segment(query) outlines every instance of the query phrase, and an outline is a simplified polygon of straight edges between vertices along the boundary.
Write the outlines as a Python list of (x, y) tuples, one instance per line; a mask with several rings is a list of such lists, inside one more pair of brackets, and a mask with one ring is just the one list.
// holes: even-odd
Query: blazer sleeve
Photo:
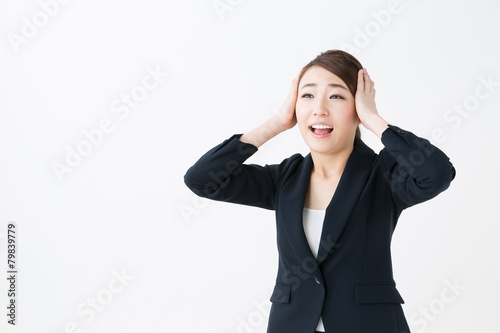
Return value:
[(410, 132), (393, 125), (389, 124), (389, 126), (382, 134), (381, 140), (384, 146), (380, 154), (384, 161), (385, 167), (385, 177), (391, 188), (391, 192), (395, 203), (401, 210), (433, 198), (448, 188), (451, 182), (455, 177), (456, 171), (449, 158), (438, 148), (430, 143), (427, 139), (421, 138)]
[(279, 164), (267, 164), (263, 166), (255, 164), (245, 164), (243, 163), (259, 149), (255, 146), (238, 140), (244, 134), (233, 134), (233, 135), (208, 151), (197, 160), (187, 171), (184, 176), (184, 182), (189, 189), (197, 195), (214, 200), (254, 206), (271, 210), (275, 210), (275, 195), (277, 184), (285, 166), (287, 159)]

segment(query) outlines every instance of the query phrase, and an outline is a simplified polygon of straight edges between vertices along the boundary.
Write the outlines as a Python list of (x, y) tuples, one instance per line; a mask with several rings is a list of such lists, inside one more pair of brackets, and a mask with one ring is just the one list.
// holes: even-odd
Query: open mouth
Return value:
[(309, 127), (312, 132), (317, 135), (325, 135), (329, 134), (333, 131), (333, 127), (326, 125), (313, 125)]

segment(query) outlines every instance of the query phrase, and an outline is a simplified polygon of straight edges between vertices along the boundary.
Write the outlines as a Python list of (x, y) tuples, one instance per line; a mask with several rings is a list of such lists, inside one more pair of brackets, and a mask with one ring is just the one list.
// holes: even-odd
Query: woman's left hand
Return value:
[(374, 115), (378, 115), (378, 112), (376, 108), (375, 97), (375, 91), (374, 84), (366, 70), (367, 69), (363, 69), (358, 72), (358, 84), (356, 93), (355, 98), (356, 110), (359, 118), (362, 124), (365, 125), (366, 120), (370, 117)]
[(365, 69), (363, 69), (358, 72), (358, 84), (355, 97), (356, 111), (362, 125), (380, 137), (383, 130), (387, 128), (388, 123), (379, 116), (376, 106), (375, 99), (375, 94), (374, 83)]

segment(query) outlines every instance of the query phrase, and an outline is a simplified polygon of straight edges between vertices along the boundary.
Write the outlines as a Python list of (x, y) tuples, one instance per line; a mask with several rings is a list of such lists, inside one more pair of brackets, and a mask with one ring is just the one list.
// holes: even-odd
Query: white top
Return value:
[[(311, 209), (304, 207), (303, 212), (303, 225), (306, 237), (312, 252), (315, 258), (317, 258), (322, 230), (326, 210)], [(318, 324), (317, 323), (316, 331), (324, 332), (325, 330), (323, 324), (322, 317), (320, 316)]]

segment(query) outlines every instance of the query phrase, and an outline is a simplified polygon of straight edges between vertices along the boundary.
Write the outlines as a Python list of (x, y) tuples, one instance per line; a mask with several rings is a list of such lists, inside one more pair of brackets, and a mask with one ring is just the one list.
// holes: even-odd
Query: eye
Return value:
[[(339, 95), (332, 95), (330, 98), (334, 97), (332, 98), (334, 99), (343, 99), (345, 98)], [(314, 96), (311, 94), (306, 94), (308, 93), (304, 94), (300, 97), (305, 98), (310, 98)]]

